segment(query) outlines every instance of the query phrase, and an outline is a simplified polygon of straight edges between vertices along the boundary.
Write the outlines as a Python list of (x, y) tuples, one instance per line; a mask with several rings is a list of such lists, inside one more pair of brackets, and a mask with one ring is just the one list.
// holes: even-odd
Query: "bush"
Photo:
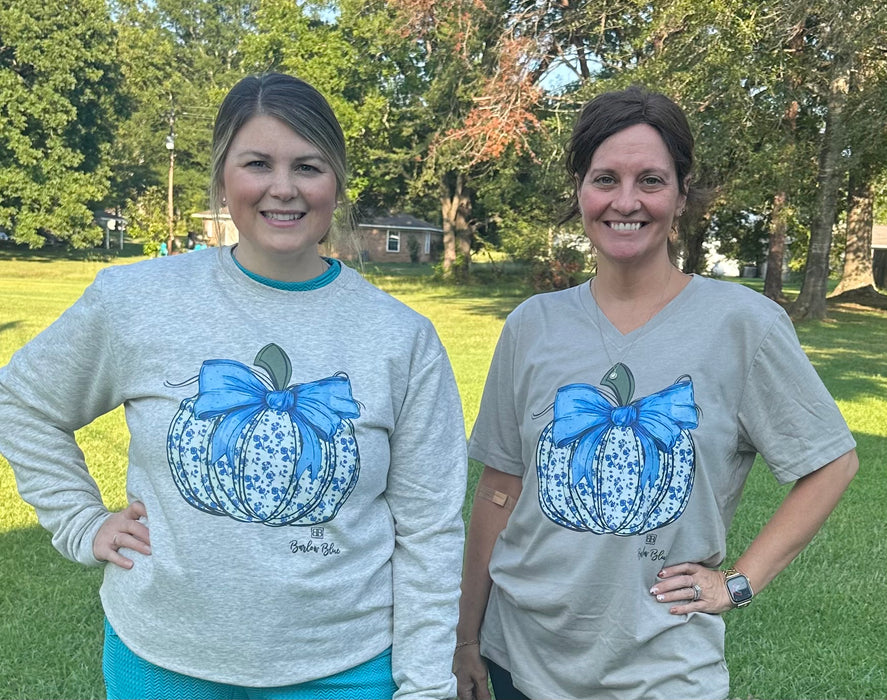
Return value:
[(407, 239), (407, 245), (409, 256), (411, 263), (418, 263), (420, 259), (420, 243), (416, 235), (410, 235)]
[(153, 240), (148, 240), (143, 243), (142, 250), (144, 255), (152, 257), (158, 257), (160, 250), (160, 242)]
[(531, 269), (531, 280), (533, 287), (536, 291), (547, 291), (570, 288), (583, 281), (586, 277), (587, 258), (585, 252), (568, 246), (561, 246), (553, 249), (551, 259), (540, 259), (533, 262)]

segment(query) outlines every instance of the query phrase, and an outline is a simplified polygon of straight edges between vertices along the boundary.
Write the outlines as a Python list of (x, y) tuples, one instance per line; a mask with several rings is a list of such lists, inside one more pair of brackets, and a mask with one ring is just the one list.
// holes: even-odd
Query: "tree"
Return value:
[(410, 97), (409, 107), (414, 119), (412, 129), (418, 137), (413, 140), (414, 156), (417, 160), (416, 178), (412, 184), (412, 192), (420, 196), (436, 196), (444, 232), (443, 271), (449, 277), (457, 268), (457, 253), (461, 254), (460, 272), (467, 273), (470, 261), (474, 196), (471, 163), (462, 161), (464, 154), (454, 133), (470, 111), (473, 97), (480, 92), (478, 87), (483, 73), (481, 66), (492, 68), (491, 54), (494, 31), (495, 15), (482, 0), (461, 0), (451, 3), (439, 3), (432, 0), (412, 0), (397, 2), (387, 3), (398, 19), (395, 25), (401, 39), (409, 44), (413, 58), (412, 80), (420, 91)]
[(875, 212), (876, 187), (887, 172), (887, 123), (882, 119), (871, 119), (870, 110), (873, 105), (882, 104), (887, 100), (887, 50), (882, 46), (862, 46), (857, 70), (852, 73), (848, 94), (848, 135), (850, 162), (847, 186), (846, 225), (843, 266), (841, 279), (831, 296), (852, 295), (857, 299), (866, 299), (883, 305), (887, 298), (877, 294), (874, 284), (871, 243)]
[[(825, 317), (830, 243), (838, 212), (840, 190), (847, 181), (847, 172), (857, 167), (854, 188), (867, 187), (878, 172), (860, 165), (872, 161), (871, 153), (885, 154), (885, 133), (880, 113), (883, 94), (885, 24), (887, 13), (883, 5), (864, 0), (852, 2), (817, 5), (806, 8), (808, 40), (816, 52), (823, 77), (819, 85), (824, 97), (824, 124), (819, 165), (816, 217), (813, 224), (803, 287), (790, 313), (796, 320)], [(855, 82), (865, 89), (853, 90)], [(860, 182), (860, 176), (869, 183)]]
[(391, 121), (396, 119), (392, 98), (398, 78), (394, 66), (404, 51), (389, 41), (389, 21), (384, 3), (341, 0), (333, 6), (322, 0), (307, 0), (297, 4), (284, 0), (264, 0), (255, 16), (255, 31), (244, 39), (241, 46), (243, 65), (251, 70), (279, 70), (293, 74), (312, 84), (327, 98), (344, 131), (349, 157), (349, 197), (359, 202), (365, 190), (373, 189), (383, 197), (391, 194), (390, 188), (380, 184), (381, 176), (376, 174), (377, 167), (383, 172), (392, 173), (393, 167), (385, 147), (391, 131)]
[[(134, 106), (132, 116), (119, 130), (114, 163), (114, 203), (131, 202), (160, 206), (155, 196), (143, 196), (154, 187), (167, 191), (168, 176), (173, 175), (173, 225), (167, 237), (188, 226), (189, 214), (206, 208), (207, 200), (212, 125), (220, 100), (242, 74), (239, 46), (243, 38), (252, 28), (253, 3), (249, 0), (224, 0), (208, 3), (195, 3), (188, 0), (115, 0), (114, 10), (121, 39), (121, 58), (126, 80), (125, 88)], [(143, 209), (132, 210), (132, 216), (142, 219), (147, 215)], [(173, 152), (167, 150), (167, 138), (172, 137)]]
[(811, 229), (804, 280), (800, 292), (791, 309), (792, 316), (798, 320), (810, 318), (820, 319), (825, 318), (827, 286), (829, 274), (829, 256), (833, 229), (837, 216), (839, 189), (845, 170), (841, 160), (843, 151), (846, 146), (844, 113), (852, 61), (847, 49), (835, 35), (845, 28), (838, 26), (827, 27), (827, 34), (836, 48), (832, 51), (831, 72), (827, 92), (825, 122), (819, 162), (816, 207), (816, 218)]
[(453, 3), (418, 0), (390, 3), (398, 7), (404, 36), (413, 37), (418, 79), (423, 89), (417, 100), (416, 116), (427, 126), (420, 128), (425, 137), (416, 143), (421, 163), (417, 189), (437, 192), (444, 231), (444, 274), (468, 273), (475, 235), (481, 221), (504, 220), (514, 202), (500, 202), (494, 210), (481, 210), (493, 202), (477, 196), (484, 183), (514, 171), (503, 164), (528, 155), (531, 168), (539, 165), (530, 144), (533, 134), (543, 128), (539, 113), (545, 93), (541, 83), (556, 61), (567, 61), (580, 33), (569, 18), (582, 18), (580, 10), (585, 2), (511, 2), (491, 0), (463, 0)]
[(850, 172), (848, 192), (848, 200), (843, 272), (840, 282), (833, 292), (833, 297), (853, 290), (874, 288), (871, 253), (874, 201), (874, 193), (871, 179), (857, 168)]
[(119, 92), (121, 76), (117, 67), (115, 32), (103, 0), (49, 0), (37, 4), (23, 0), (7, 0), (0, 10), (0, 210), (0, 226), (14, 230), (16, 239), (33, 247), (42, 247), (48, 235), (80, 247), (99, 241), (101, 232), (93, 222), (92, 208), (106, 196), (110, 174), (104, 156), (119, 118), (127, 111)]

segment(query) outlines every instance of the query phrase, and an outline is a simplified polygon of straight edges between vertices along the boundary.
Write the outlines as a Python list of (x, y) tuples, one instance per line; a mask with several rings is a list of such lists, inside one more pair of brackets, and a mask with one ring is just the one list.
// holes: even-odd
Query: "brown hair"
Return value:
[(340, 204), (340, 217), (350, 224), (350, 212), (345, 191), (347, 175), (347, 161), (343, 131), (328, 102), (318, 90), (308, 83), (296, 77), (280, 73), (266, 73), (243, 78), (231, 89), (221, 104), (214, 124), (211, 159), (210, 207), (216, 215), (221, 208), (225, 161), (231, 144), (239, 131), (253, 116), (266, 115), (278, 119), (319, 150), (334, 172), (337, 186), (337, 198)]
[(687, 176), (691, 174), (694, 161), (694, 139), (685, 114), (679, 106), (663, 94), (651, 92), (640, 86), (633, 86), (624, 90), (602, 93), (584, 105), (574, 126), (566, 151), (566, 168), (573, 184), (569, 210), (560, 222), (565, 223), (579, 214), (577, 186), (582, 182), (590, 165), (593, 155), (603, 141), (620, 131), (638, 124), (646, 124), (655, 128), (662, 138), (674, 163), (680, 192), (686, 196), (689, 202), (696, 199), (695, 188), (687, 186)]

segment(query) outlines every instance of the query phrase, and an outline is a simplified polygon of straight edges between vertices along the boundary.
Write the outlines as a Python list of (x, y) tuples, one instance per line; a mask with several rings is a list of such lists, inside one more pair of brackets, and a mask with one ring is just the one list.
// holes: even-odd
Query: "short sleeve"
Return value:
[(468, 449), (470, 457), (498, 470), (517, 476), (523, 476), (524, 468), (521, 456), (521, 445), (520, 425), (516, 408), (514, 367), (515, 359), (515, 318), (513, 314), (506, 323), (497, 344), (486, 381), (477, 418), (470, 437)]
[(855, 442), (838, 407), (801, 347), (787, 314), (781, 313), (777, 317), (754, 356), (745, 384), (739, 412), (742, 447), (759, 452), (780, 483), (787, 483), (813, 472), (854, 448)]

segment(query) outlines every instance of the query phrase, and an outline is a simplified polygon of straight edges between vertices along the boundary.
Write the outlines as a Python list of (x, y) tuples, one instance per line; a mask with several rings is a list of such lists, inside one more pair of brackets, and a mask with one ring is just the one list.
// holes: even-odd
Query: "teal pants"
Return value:
[(137, 656), (123, 643), (106, 620), (103, 665), (107, 696), (108, 700), (322, 700), (332, 699), (371, 700), (391, 699), (396, 689), (392, 676), (390, 649), (363, 664), (331, 676), (295, 685), (272, 687), (250, 687), (225, 684), (192, 677), (159, 667)]

